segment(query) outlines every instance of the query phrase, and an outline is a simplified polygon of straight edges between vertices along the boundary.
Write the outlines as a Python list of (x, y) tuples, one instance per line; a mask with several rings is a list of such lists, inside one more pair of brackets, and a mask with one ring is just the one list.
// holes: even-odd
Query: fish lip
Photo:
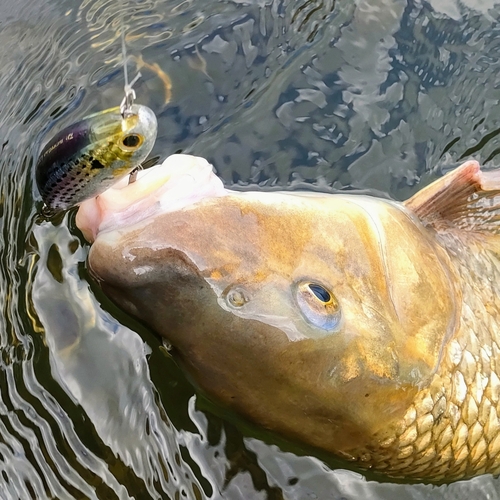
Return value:
[(136, 182), (130, 183), (128, 176), (119, 181), (106, 191), (98, 196), (80, 204), (76, 217), (76, 224), (88, 241), (93, 243), (99, 234), (137, 224), (143, 224), (156, 215), (184, 209), (206, 199), (223, 196), (227, 194), (222, 182), (213, 171), (213, 166), (203, 158), (184, 154), (175, 154), (165, 159), (163, 163), (138, 172)]

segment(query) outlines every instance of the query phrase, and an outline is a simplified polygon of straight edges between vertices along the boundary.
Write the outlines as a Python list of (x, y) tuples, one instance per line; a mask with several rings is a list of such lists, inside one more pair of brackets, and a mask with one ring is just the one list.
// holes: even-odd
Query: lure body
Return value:
[(43, 199), (48, 208), (54, 210), (64, 210), (100, 194), (143, 162), (152, 150), (157, 134), (157, 120), (152, 110), (145, 106), (134, 104), (124, 117), (121, 113), (119, 107), (113, 108), (88, 116), (81, 121), (64, 129), (45, 145), (38, 160), (36, 168), (36, 183)]

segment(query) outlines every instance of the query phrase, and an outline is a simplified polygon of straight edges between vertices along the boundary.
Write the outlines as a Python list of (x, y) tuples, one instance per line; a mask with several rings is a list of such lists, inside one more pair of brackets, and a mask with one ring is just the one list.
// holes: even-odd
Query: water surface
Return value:
[[(500, 151), (500, 14), (494, 0), (431, 0), (427, 2), (398, 0), (122, 0), (2, 0), (0, 7), (0, 220), (3, 234), (0, 243), (0, 497), (4, 499), (46, 498), (299, 499), (500, 499), (500, 481), (488, 475), (450, 485), (396, 484), (355, 472), (333, 459), (326, 463), (298, 447), (248, 425), (199, 396), (154, 335), (112, 306), (87, 275), (85, 263), (88, 247), (74, 226), (74, 210), (49, 222), (39, 215), (42, 204), (33, 181), (36, 155), (52, 134), (91, 112), (118, 105), (122, 97), (123, 78), (120, 64), (119, 15), (124, 14), (131, 72), (140, 66), (143, 77), (136, 87), (139, 102), (151, 106), (159, 118), (159, 138), (152, 154), (162, 157), (180, 151), (208, 157), (226, 184), (239, 189), (360, 189), (402, 200), (471, 155), (493, 169)], [(172, 91), (170, 98), (164, 74), (170, 76)]]

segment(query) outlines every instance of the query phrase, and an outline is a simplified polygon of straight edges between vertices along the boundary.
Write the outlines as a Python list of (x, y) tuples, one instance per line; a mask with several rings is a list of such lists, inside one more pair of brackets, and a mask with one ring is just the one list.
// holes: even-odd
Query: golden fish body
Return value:
[(499, 171), (481, 173), (476, 162), (469, 162), (408, 200), (405, 204), (426, 222), (439, 245), (446, 249), (450, 260), (450, 268), (457, 286), (458, 320), (452, 336), (444, 345), (439, 369), (427, 385), (420, 390), (397, 427), (395, 434), (385, 442), (385, 452), (380, 449), (369, 460), (378, 471), (385, 469), (390, 475), (438, 481), (459, 479), (486, 473), (500, 473), (500, 239), (498, 234), (499, 194)]
[(500, 178), (497, 172), (481, 173), (477, 162), (469, 162), (418, 193), (404, 204), (364, 196), (285, 193), (239, 193), (224, 189), (205, 160), (176, 154), (129, 186), (122, 184), (81, 205), (76, 222), (92, 244), (88, 264), (107, 295), (123, 308), (146, 323), (172, 345), (175, 353), (202, 389), (213, 398), (268, 429), (348, 459), (360, 467), (376, 470), (389, 476), (440, 482), (500, 471), (500, 343), (498, 321), (500, 298), (498, 215)]

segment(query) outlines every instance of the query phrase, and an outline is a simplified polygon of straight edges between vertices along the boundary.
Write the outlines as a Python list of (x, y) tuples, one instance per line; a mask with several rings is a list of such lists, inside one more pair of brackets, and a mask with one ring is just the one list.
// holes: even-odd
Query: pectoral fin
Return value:
[(500, 233), (500, 169), (486, 172), (481, 171), (479, 163), (471, 160), (466, 162), (454, 170), (423, 189), (406, 201), (404, 205), (418, 217), (424, 225), (433, 227), (439, 233), (449, 232), (474, 235), (491, 235)]

